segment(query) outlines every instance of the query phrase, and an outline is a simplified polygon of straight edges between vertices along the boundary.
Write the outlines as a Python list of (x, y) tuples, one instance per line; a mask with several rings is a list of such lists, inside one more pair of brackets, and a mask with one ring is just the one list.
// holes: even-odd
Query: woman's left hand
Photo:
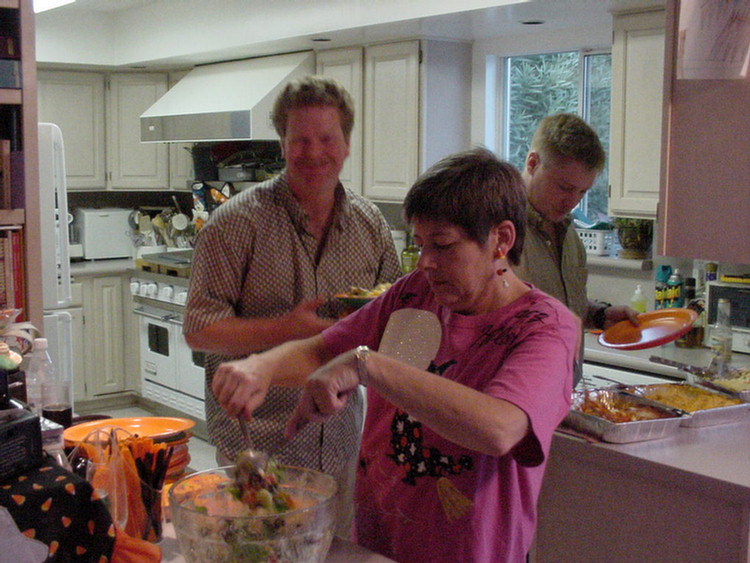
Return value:
[(359, 383), (359, 377), (354, 349), (340, 355), (315, 371), (308, 378), (301, 398), (286, 427), (286, 438), (291, 438), (309, 422), (323, 422), (337, 412), (343, 410), (351, 393), (356, 391)]

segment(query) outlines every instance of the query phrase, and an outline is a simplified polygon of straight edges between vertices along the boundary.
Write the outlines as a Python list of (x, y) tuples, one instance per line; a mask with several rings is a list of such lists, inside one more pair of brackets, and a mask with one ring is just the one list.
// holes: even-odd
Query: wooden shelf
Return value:
[(20, 105), (22, 102), (22, 90), (16, 89), (0, 88), (0, 104), (15, 105)]
[(0, 225), (23, 225), (25, 221), (25, 209), (0, 209)]
[(20, 1), (18, 0), (0, 0), (0, 8), (7, 8), (18, 9), (20, 6)]

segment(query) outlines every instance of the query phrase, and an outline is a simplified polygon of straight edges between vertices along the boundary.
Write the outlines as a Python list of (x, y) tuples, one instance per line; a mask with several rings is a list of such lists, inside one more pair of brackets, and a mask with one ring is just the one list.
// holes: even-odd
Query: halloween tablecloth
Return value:
[(41, 466), (0, 482), (0, 507), (5, 507), (15, 523), (16, 531), (6, 521), (0, 535), (0, 549), (8, 549), (36, 540), (47, 545), (47, 563), (89, 562), (96, 563), (107, 563), (111, 558), (115, 541), (115, 528), (104, 502), (96, 497), (89, 483), (56, 464), (51, 458), (47, 457)]

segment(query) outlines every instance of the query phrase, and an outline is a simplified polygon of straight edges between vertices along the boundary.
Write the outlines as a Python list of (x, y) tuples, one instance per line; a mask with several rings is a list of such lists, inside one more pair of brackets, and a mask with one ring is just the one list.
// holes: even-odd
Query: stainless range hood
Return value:
[(270, 114), (275, 98), (288, 81), (314, 72), (314, 52), (303, 52), (200, 66), (190, 72), (145, 112), (141, 116), (141, 142), (186, 142), (240, 140), (277, 140), (278, 136), (270, 123)]

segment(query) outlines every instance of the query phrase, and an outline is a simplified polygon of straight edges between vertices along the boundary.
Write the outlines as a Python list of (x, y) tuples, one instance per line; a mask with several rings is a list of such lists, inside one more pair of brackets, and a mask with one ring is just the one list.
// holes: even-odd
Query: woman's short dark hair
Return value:
[(300, 79), (289, 82), (276, 98), (271, 115), (271, 120), (278, 135), (283, 141), (285, 137), (289, 111), (305, 107), (316, 106), (330, 106), (338, 111), (343, 134), (346, 140), (349, 141), (354, 124), (354, 104), (353, 99), (349, 93), (342, 85), (332, 78), (320, 76), (306, 76)]
[(526, 198), (524, 186), (520, 173), (511, 165), (498, 159), (492, 152), (484, 148), (476, 148), (453, 154), (439, 161), (422, 174), (409, 191), (404, 202), (404, 218), (410, 224), (414, 218), (426, 220), (447, 222), (463, 229), (469, 238), (482, 245), (486, 243), (491, 228), (506, 220), (511, 221), (515, 227), (516, 239), (514, 246), (508, 252), (508, 258), (511, 264), (518, 265), (523, 248), (526, 225)]

